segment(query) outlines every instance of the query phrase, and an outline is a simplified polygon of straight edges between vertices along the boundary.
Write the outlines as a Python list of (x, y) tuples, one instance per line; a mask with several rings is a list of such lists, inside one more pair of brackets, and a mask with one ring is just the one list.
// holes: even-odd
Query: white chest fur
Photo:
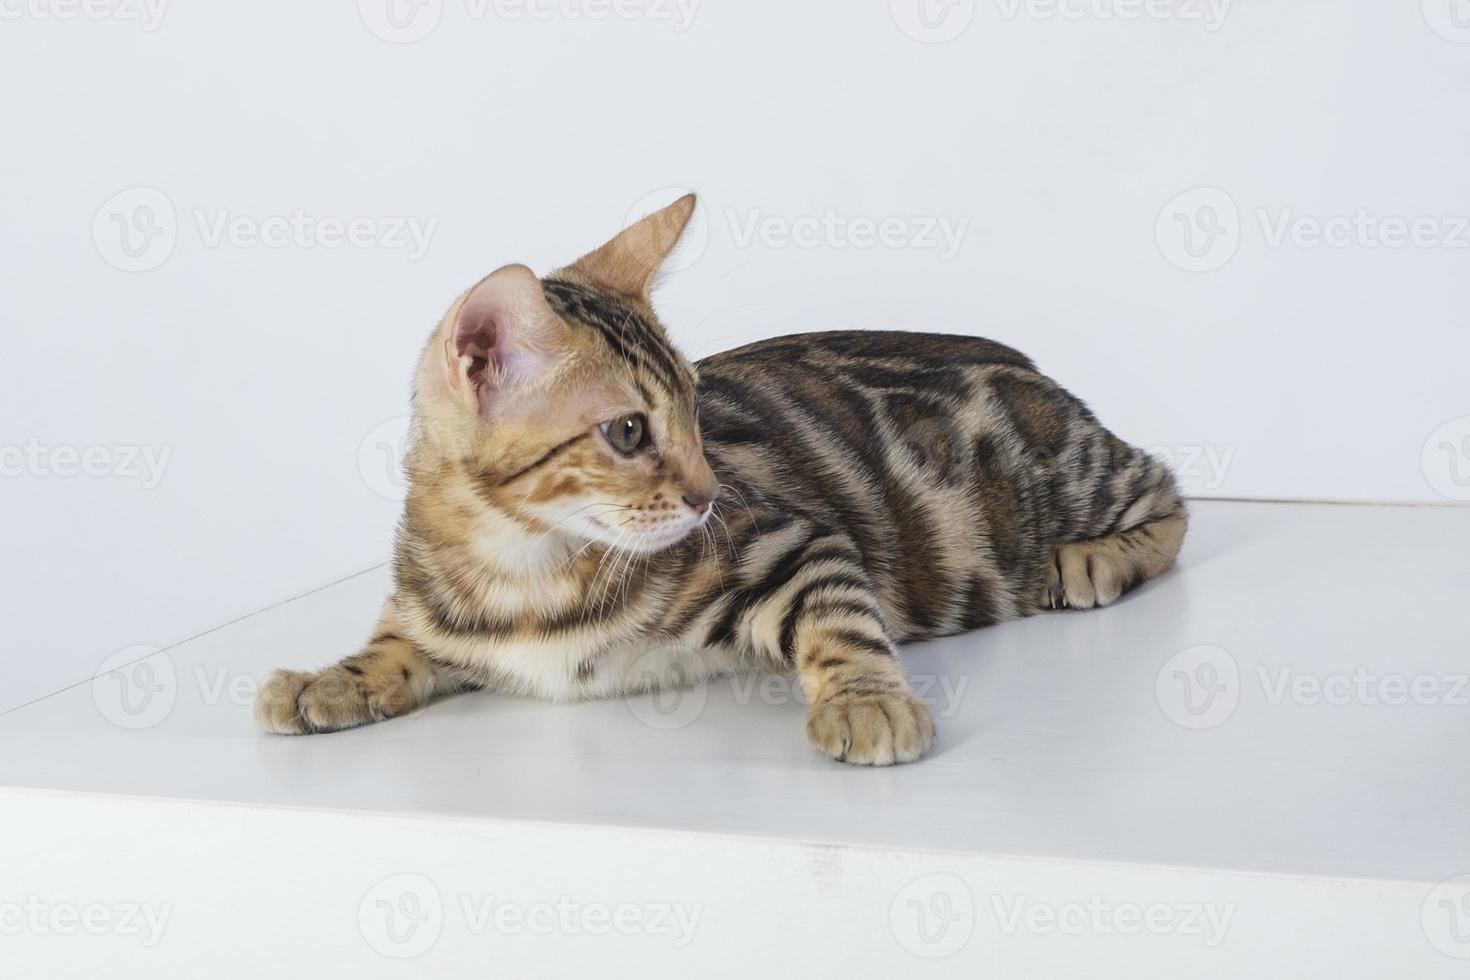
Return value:
[(554, 701), (597, 699), (672, 687), (685, 687), (738, 668), (735, 659), (725, 652), (686, 643), (643, 637), (609, 643), (606, 635), (595, 637), (570, 630), (553, 638), (501, 642), (485, 641), (458, 651), (459, 659), (469, 660), (487, 669), (507, 692)]

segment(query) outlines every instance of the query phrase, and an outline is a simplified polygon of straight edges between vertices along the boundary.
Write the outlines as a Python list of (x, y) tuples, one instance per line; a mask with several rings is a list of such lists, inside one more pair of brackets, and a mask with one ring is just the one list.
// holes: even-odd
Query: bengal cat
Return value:
[(395, 587), (370, 638), (359, 651), (318, 672), (275, 671), (260, 690), (255, 718), (270, 733), (330, 732), (401, 715), (444, 693), (481, 688), (556, 700), (608, 697), (745, 670), (794, 670), (808, 703), (806, 734), (831, 759), (876, 765), (915, 760), (935, 738), (931, 712), (910, 692), (895, 646), (1051, 609), (1101, 606), (1173, 565), (1186, 530), (1186, 511), (1166, 466), (1108, 433), (1085, 406), (1009, 347), (979, 338), (888, 332), (811, 333), (757, 342), (691, 364), (672, 347), (649, 302), (650, 284), (693, 212), (689, 195), (543, 280), (521, 265), (504, 266), (459, 297), (435, 331), (417, 368), (408, 497), (396, 544)]

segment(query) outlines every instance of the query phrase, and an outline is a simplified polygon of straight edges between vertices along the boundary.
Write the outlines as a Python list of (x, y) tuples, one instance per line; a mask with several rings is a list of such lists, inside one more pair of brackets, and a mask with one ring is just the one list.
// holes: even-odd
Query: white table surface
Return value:
[[(345, 654), (369, 631), (389, 580), (382, 567), (227, 625), (108, 675), (79, 683), (0, 717), (0, 780), (14, 820), (28, 802), (37, 820), (64, 822), (108, 801), (194, 813), (198, 803), (243, 805), (255, 812), (350, 814), (535, 834), (657, 831), (773, 844), (956, 855), (979, 861), (1032, 860), (1053, 869), (1080, 864), (1381, 883), (1411, 896), (1470, 869), (1470, 566), (1470, 509), (1198, 502), (1180, 568), (1105, 610), (1048, 614), (904, 650), (905, 664), (935, 707), (940, 733), (934, 753), (916, 765), (876, 770), (843, 767), (820, 758), (803, 740), (803, 707), (787, 681), (721, 680), (674, 698), (554, 706), (487, 695), (458, 696), (401, 719), (344, 733), (298, 738), (263, 736), (249, 720), (252, 688), (272, 666), (318, 666)], [(1470, 968), (1415, 936), (1433, 969)], [(1182, 699), (1190, 676), (1217, 686), (1213, 702), (1195, 688), (1192, 715)]]

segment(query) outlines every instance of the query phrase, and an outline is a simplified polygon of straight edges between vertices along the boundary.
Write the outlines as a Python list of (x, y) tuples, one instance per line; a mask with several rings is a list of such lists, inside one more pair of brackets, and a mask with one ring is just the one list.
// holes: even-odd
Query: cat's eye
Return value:
[(603, 424), (601, 428), (605, 436), (614, 449), (626, 455), (631, 455), (648, 444), (648, 429), (646, 417), (641, 412), (617, 418)]

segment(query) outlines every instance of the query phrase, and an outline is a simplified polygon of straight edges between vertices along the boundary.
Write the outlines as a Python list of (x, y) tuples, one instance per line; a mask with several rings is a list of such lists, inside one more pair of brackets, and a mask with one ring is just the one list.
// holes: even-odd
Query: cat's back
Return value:
[[(1047, 396), (1070, 397), (1039, 374), (1029, 357), (1005, 345), (979, 337), (893, 331), (833, 331), (789, 335), (763, 340), (711, 356), (698, 363), (697, 401), (701, 416), (701, 430), (708, 448), (765, 447), (787, 461), (821, 452), (842, 463), (870, 470), (899, 443), (923, 451), (927, 443), (969, 439), (954, 428), (974, 432), (980, 416), (991, 414), (985, 395), (1008, 378), (1047, 389)], [(898, 470), (911, 469), (895, 458)]]
[(879, 463), (888, 455), (898, 472), (905, 475), (913, 468), (903, 462), (916, 449), (921, 456), (935, 449), (959, 450), (995, 411), (997, 396), (1019, 385), (1038, 391), (1046, 409), (1072, 399), (1059, 387), (1038, 373), (1029, 357), (1005, 345), (979, 337), (892, 331), (831, 331), (780, 336), (723, 352), (698, 362), (697, 400), (705, 444), (712, 449), (763, 446), (791, 458), (820, 451), (843, 463), (890, 475)]
[(887, 367), (889, 371), (925, 370), (1000, 364), (1035, 370), (1033, 362), (1019, 351), (989, 339), (968, 336), (898, 331), (863, 331), (851, 330), (793, 334), (762, 340), (708, 357), (697, 363), (700, 377), (741, 377), (770, 368), (784, 373), (793, 368), (842, 372), (844, 368), (861, 370), (868, 361), (876, 380), (896, 380), (877, 369)]

